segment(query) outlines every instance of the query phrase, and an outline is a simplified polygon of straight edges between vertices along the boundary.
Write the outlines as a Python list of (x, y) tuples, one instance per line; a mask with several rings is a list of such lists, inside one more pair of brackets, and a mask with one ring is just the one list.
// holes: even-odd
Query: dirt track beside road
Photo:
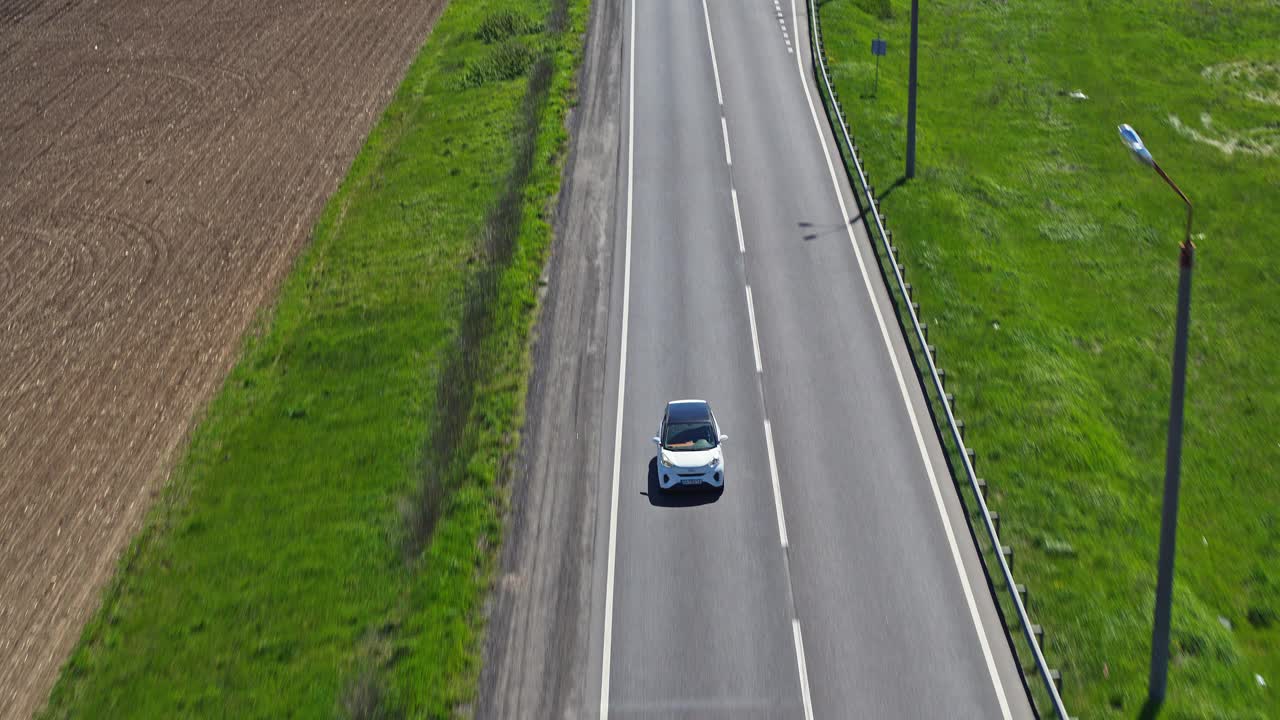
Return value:
[(610, 501), (597, 490), (609, 469), (601, 465), (602, 434), (613, 411), (606, 398), (610, 380), (607, 355), (614, 269), (622, 170), (619, 136), (623, 130), (623, 1), (594, 0), (578, 87), (579, 97), (570, 122), (572, 138), (555, 223), (556, 236), (547, 272), (549, 282), (537, 330), (520, 459), (504, 533), (500, 577), (490, 603), (476, 717), (482, 719), (579, 717), (598, 700), (599, 674), (592, 675), (593, 641), (603, 632), (595, 626), (602, 603), (602, 568), (591, 562), (601, 530), (597, 523), (598, 504)]
[(158, 0), (124, 3), (83, 0), (0, 0), (0, 376), (0, 718), (28, 717), (41, 706), (124, 547), (175, 461), (195, 415), (224, 377), (252, 315), (269, 298), (444, 5), (446, 0), (387, 0), (376, 4), (305, 0)]

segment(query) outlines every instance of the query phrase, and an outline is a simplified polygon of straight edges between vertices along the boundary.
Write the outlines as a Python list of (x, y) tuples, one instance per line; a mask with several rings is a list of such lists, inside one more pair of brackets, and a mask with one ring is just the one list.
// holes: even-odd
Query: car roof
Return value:
[(669, 421), (681, 423), (704, 421), (710, 421), (710, 409), (707, 401), (692, 399), (669, 402), (667, 406), (667, 413)]

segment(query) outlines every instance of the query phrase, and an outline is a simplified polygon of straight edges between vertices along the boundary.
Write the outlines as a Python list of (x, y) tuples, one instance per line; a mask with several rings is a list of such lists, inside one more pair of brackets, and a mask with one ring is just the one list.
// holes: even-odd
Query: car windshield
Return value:
[(718, 440), (713, 425), (705, 420), (687, 423), (669, 422), (663, 440), (663, 447), (670, 450), (681, 451), (688, 451), (707, 450), (716, 447)]

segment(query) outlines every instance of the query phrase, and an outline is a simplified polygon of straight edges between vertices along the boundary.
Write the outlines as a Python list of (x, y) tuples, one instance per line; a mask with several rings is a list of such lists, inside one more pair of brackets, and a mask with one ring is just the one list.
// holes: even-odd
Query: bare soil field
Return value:
[(127, 541), (176, 460), (194, 417), (224, 377), (253, 314), (270, 297), (444, 4), (444, 0), (386, 0), (376, 3), (305, 0), (146, 0), (124, 3), (77, 0), (0, 0), (0, 403), (0, 717), (29, 717), (43, 702)]

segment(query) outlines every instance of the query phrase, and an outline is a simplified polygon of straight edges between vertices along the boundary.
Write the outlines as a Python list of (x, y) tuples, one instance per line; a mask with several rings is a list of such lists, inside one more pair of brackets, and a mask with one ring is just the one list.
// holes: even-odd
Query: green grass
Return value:
[[(486, 596), (500, 539), (507, 463), (518, 444), (539, 275), (552, 237), (548, 219), (558, 186), (588, 0), (452, 0), (328, 207), (271, 309), (247, 336), (241, 357), (193, 435), (190, 448), (132, 545), (52, 693), (43, 717), (224, 717), (449, 716), (474, 700)], [(474, 77), (474, 68), (502, 65), (496, 54), (512, 41), (531, 51), (519, 71)], [(513, 11), (541, 22), (491, 19)]]
[[(992, 487), (991, 506), (1003, 516), (1002, 541), (1015, 549), (1015, 576), (1030, 587), (1032, 618), (1046, 627), (1049, 663), (1062, 669), (1067, 709), (1083, 717), (1136, 717), (1145, 698), (1162, 484), (1178, 249), (1185, 217), (1181, 203), (1153, 172), (1129, 159), (1115, 126), (1129, 121), (1196, 204), (1199, 251), (1192, 310), (1188, 396), (1169, 696), (1163, 718), (1280, 718), (1280, 378), (1280, 257), (1275, 246), (1280, 199), (1280, 5), (1264, 0), (1014, 1), (950, 0), (922, 3), (917, 179), (893, 188), (904, 169), (909, 0), (827, 0), (819, 6), (824, 37), (842, 104), (885, 212), (977, 456), (977, 467)], [(874, 37), (889, 39), (889, 55), (881, 60), (878, 97), (872, 97)]]

